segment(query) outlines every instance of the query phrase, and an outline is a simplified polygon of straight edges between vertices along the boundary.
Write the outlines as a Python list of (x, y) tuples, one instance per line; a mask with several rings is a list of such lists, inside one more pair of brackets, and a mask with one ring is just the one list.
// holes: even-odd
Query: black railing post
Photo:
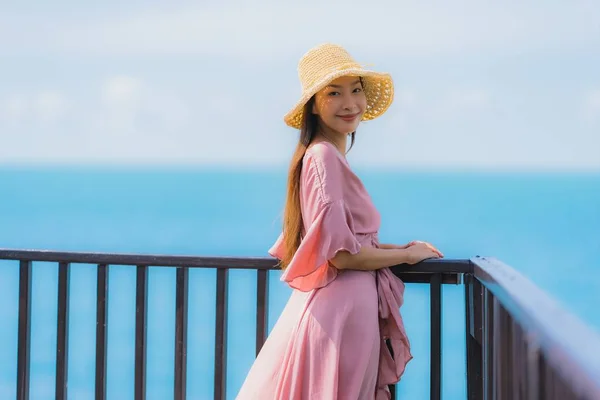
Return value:
[(187, 366), (187, 337), (188, 315), (188, 293), (189, 269), (186, 267), (178, 267), (176, 275), (176, 307), (175, 348), (174, 394), (174, 400), (183, 400), (186, 398)]
[(430, 309), (431, 325), (431, 350), (430, 355), (431, 359), (430, 382), (430, 396), (431, 400), (441, 400), (441, 388), (442, 384), (441, 379), (442, 357), (441, 340), (442, 305), (442, 291), (441, 287), (442, 281), (442, 274), (436, 273), (431, 276), (430, 291)]
[(527, 384), (526, 391), (527, 395), (526, 399), (539, 399), (541, 392), (540, 388), (544, 382), (540, 378), (539, 370), (540, 356), (539, 349), (534, 343), (528, 343), (527, 347), (526, 358), (527, 356), (526, 365)]
[(70, 263), (63, 262), (59, 263), (58, 284), (58, 300), (57, 331), (56, 360), (55, 400), (67, 400), (68, 358), (68, 332), (69, 310), (69, 296), (70, 274)]
[(31, 328), (31, 305), (32, 265), (31, 261), (20, 260), (19, 290), (18, 345), (17, 358), (17, 400), (28, 400), (30, 384), (29, 382), (30, 374)]
[(107, 352), (108, 306), (109, 266), (100, 263), (97, 267), (97, 288), (96, 311), (96, 344), (95, 367), (95, 400), (106, 400), (107, 364)]
[(493, 305), (494, 299), (493, 295), (488, 289), (484, 289), (484, 319), (483, 352), (483, 357), (484, 395), (483, 400), (492, 400), (494, 396), (495, 367), (494, 362), (494, 309)]
[(483, 384), (482, 367), (482, 323), (483, 291), (480, 282), (474, 278), (472, 274), (464, 274), (465, 287), (466, 335), (466, 355), (467, 377), (467, 396), (468, 400), (480, 400), (483, 398), (482, 389)]
[(526, 391), (527, 373), (526, 369), (527, 351), (527, 345), (522, 333), (521, 327), (511, 317), (510, 319), (512, 335), (512, 345), (510, 349), (508, 349), (511, 353), (512, 364), (509, 372), (511, 375), (513, 382), (511, 398), (515, 400), (523, 400), (527, 399)]
[(505, 357), (505, 354), (503, 354), (505, 350), (502, 345), (502, 341), (503, 328), (501, 314), (501, 307), (497, 298), (493, 295), (493, 312), (492, 317), (494, 329), (492, 333), (492, 341), (491, 339), (492, 347), (493, 369), (493, 379), (492, 383), (493, 389), (494, 399), (502, 399), (502, 373), (503, 361)]
[(258, 355), (266, 339), (268, 327), (267, 328), (268, 306), (268, 270), (261, 269), (257, 271), (257, 302), (256, 325), (256, 342), (255, 347), (256, 355)]
[(145, 400), (146, 394), (146, 382), (147, 338), (147, 320), (148, 286), (148, 267), (143, 265), (137, 265), (136, 288), (136, 317), (135, 340), (135, 400)]
[(215, 338), (214, 395), (214, 400), (226, 400), (226, 374), (227, 368), (226, 364), (227, 358), (227, 308), (228, 296), (228, 268), (217, 269), (216, 296), (216, 315)]

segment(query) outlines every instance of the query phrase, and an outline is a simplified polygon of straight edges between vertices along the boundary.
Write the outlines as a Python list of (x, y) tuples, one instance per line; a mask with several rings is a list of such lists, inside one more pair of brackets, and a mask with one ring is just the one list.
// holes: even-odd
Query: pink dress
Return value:
[[(304, 230), (303, 240), (292, 261), (280, 277), (294, 289), (288, 302), (250, 370), (238, 395), (237, 400), (375, 400), (391, 399), (387, 385), (398, 382), (412, 356), (399, 309), (403, 302), (404, 284), (386, 268), (375, 271), (338, 270), (328, 262), (341, 249), (357, 254), (362, 246), (378, 246), (377, 234), (380, 224), (380, 216), (361, 181), (351, 170), (346, 160), (332, 143), (320, 142), (310, 146), (304, 157), (300, 191)], [(268, 253), (280, 259), (283, 252), (283, 243), (281, 235)], [(393, 359), (384, 341), (389, 338), (394, 354)]]

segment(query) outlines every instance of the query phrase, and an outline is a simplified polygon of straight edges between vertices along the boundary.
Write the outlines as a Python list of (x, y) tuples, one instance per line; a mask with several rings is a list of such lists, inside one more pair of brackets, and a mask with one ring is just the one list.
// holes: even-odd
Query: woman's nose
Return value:
[(357, 102), (352, 96), (348, 96), (344, 98), (343, 108), (346, 110), (355, 110), (357, 107)]

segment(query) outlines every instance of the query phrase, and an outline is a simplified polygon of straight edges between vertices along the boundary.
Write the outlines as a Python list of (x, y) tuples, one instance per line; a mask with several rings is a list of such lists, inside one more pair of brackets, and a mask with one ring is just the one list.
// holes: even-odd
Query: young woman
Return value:
[[(380, 244), (377, 235), (380, 224), (380, 216), (361, 181), (352, 171), (345, 157), (349, 135), (353, 146), (357, 127), (361, 121), (373, 119), (385, 113), (393, 99), (393, 83), (390, 75), (363, 69), (340, 45), (324, 44), (309, 50), (300, 61), (298, 69), (303, 91), (301, 98), (284, 119), (287, 125), (300, 130), (300, 139), (290, 165), (283, 231), (269, 253), (280, 260), (283, 270), (282, 279), (294, 289), (286, 306), (246, 378), (237, 399), (276, 400), (358, 400), (389, 399), (388, 385), (398, 382), (412, 356), (399, 309), (403, 301), (404, 284), (387, 268), (402, 263), (414, 264), (426, 259), (444, 257), (439, 251), (427, 242), (415, 241), (404, 245)], [(393, 357), (385, 343), (386, 338), (390, 340)]]

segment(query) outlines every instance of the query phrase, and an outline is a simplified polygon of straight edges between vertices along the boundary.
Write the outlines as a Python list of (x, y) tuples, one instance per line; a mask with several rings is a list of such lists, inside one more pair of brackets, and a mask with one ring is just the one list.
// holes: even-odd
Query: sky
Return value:
[(343, 45), (358, 62), (391, 74), (396, 85), (393, 106), (379, 119), (361, 124), (349, 158), (355, 165), (377, 168), (600, 170), (600, 4), (597, 0), (551, 1), (421, 1), (375, 0), (369, 2), (345, 1), (200, 1), (116, 1), (91, 2), (26, 0), (0, 6), (0, 164), (195, 165), (225, 167), (271, 167), (287, 165), (299, 133), (283, 124), (283, 116), (301, 95), (296, 63), (309, 48), (327, 42)]

